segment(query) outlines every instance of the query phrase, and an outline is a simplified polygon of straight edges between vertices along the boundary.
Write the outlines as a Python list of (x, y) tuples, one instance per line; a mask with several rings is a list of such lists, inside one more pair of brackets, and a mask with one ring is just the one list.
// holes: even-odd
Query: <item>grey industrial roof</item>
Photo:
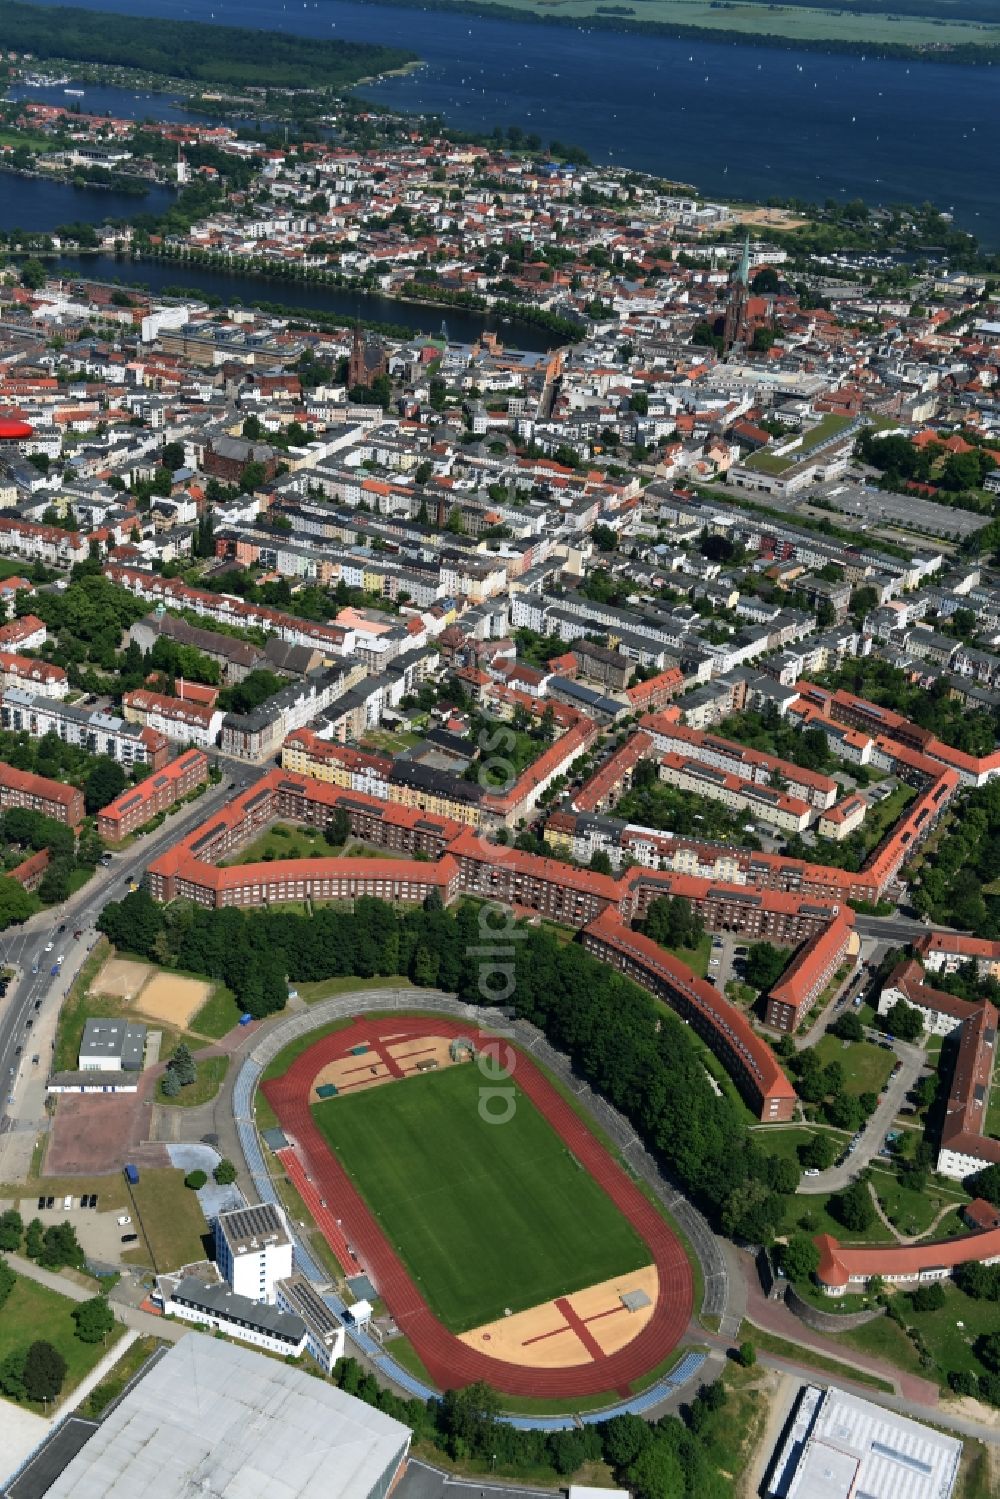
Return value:
[(393, 1470), (408, 1447), (409, 1428), (330, 1385), (287, 1364), (194, 1332), (180, 1340), (151, 1372), (125, 1397), (49, 1490), (50, 1499), (133, 1499), (186, 1499), (209, 1494), (231, 1499), (368, 1499), (385, 1474)]
[(80, 1057), (118, 1058), (124, 1070), (141, 1070), (144, 1055), (146, 1026), (126, 1022), (120, 1018), (103, 1018), (88, 1018), (85, 1022), (79, 1050)]
[(296, 1345), (301, 1343), (305, 1328), (303, 1318), (266, 1303), (260, 1303), (233, 1291), (224, 1283), (206, 1283), (193, 1276), (186, 1276), (179, 1281), (171, 1292), (171, 1300)]
[(296, 1309), (297, 1314), (315, 1336), (328, 1345), (333, 1342), (342, 1324), (340, 1320), (322, 1298), (310, 1281), (298, 1271), (279, 1283), (280, 1291)]

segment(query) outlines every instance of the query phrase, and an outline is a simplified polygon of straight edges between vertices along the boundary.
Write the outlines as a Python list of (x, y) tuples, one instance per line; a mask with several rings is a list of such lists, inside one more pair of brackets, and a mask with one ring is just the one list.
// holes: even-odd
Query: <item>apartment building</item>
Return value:
[(650, 939), (625, 927), (610, 907), (583, 930), (583, 947), (663, 1000), (696, 1030), (723, 1062), (749, 1104), (764, 1123), (792, 1119), (797, 1095), (770, 1048), (753, 1030), (745, 1015), (718, 992), (713, 985), (699, 978)]
[(64, 699), (70, 690), (66, 671), (61, 667), (42, 660), (6, 651), (0, 651), (0, 687), (4, 691), (14, 688), (40, 696)]
[(758, 784), (683, 755), (667, 753), (660, 756), (658, 772), (659, 779), (665, 783), (723, 804), (733, 811), (745, 811), (756, 820), (785, 832), (800, 833), (809, 826), (814, 814), (808, 803), (767, 786)]
[(80, 826), (85, 814), (83, 793), (80, 789), (46, 777), (20, 770), (0, 761), (0, 809), (21, 808), (41, 813), (74, 829)]
[(950, 1034), (975, 1012), (977, 1006), (945, 991), (935, 989), (925, 981), (924, 969), (916, 959), (907, 959), (898, 965), (889, 976), (882, 989), (877, 1006), (879, 1015), (886, 1015), (901, 1000), (919, 1012), (927, 1034), (942, 1036)]
[(15, 652), (39, 649), (47, 642), (47, 629), (43, 621), (36, 615), (29, 614), (0, 625), (0, 650)]
[(200, 749), (191, 749), (123, 793), (98, 814), (97, 826), (99, 834), (106, 843), (118, 843), (159, 814), (166, 811), (208, 779), (209, 761)]
[(936, 973), (951, 973), (968, 963), (974, 964), (977, 976), (1000, 978), (1000, 943), (962, 934), (945, 931), (934, 931), (919, 938), (915, 946), (920, 954), (925, 970)]
[(125, 692), (122, 697), (123, 715), (128, 722), (149, 726), (174, 743), (214, 748), (218, 740), (224, 716), (222, 711), (186, 698), (157, 693), (144, 687)]
[(777, 780), (789, 796), (804, 801), (819, 812), (832, 806), (841, 795), (840, 787), (831, 777), (810, 771), (778, 757), (750, 749), (738, 743), (674, 722), (672, 714), (652, 714), (641, 720), (641, 726), (652, 738), (657, 753), (681, 756), (754, 783), (771, 785)]
[(813, 1003), (831, 981), (843, 963), (858, 950), (859, 945), (853, 930), (853, 912), (847, 909), (838, 912), (833, 920), (804, 943), (767, 997), (765, 1013), (766, 1024), (785, 1033), (793, 1034)]
[(997, 1047), (998, 1011), (995, 1005), (986, 1001), (964, 1020), (941, 1133), (936, 1169), (941, 1175), (960, 1180), (988, 1166), (1000, 1163), (1000, 1140), (985, 1134)]
[(12, 689), (4, 693), (0, 710), (0, 722), (5, 730), (28, 733), (32, 738), (41, 738), (49, 732), (93, 755), (111, 757), (128, 770), (144, 764), (158, 770), (167, 762), (168, 742), (164, 735), (152, 728), (129, 723), (116, 716)]

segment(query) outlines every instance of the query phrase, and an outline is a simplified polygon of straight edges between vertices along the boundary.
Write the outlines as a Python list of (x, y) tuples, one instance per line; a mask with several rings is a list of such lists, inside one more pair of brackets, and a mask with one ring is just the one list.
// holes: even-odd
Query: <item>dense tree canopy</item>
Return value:
[[(773, 1158), (746, 1131), (733, 1103), (712, 1091), (697, 1043), (687, 1028), (643, 991), (573, 944), (562, 945), (549, 932), (520, 926), (510, 1005), (545, 1031), (554, 1045), (569, 1054), (579, 1072), (630, 1118), (642, 1138), (730, 1233), (754, 1242), (769, 1242), (782, 1218), (782, 1193), (794, 1190), (798, 1175), (789, 1163)], [(141, 890), (105, 907), (98, 924), (116, 945), (226, 982), (241, 1008), (259, 1016), (284, 1007), (288, 985), (344, 975), (408, 974), (416, 984), (441, 986), (474, 1004), (483, 1003), (480, 984), (483, 944), (479, 908), (469, 903), (447, 912), (437, 903), (399, 913), (381, 900), (358, 898), (353, 913), (323, 907), (307, 917), (293, 912), (158, 906)]]

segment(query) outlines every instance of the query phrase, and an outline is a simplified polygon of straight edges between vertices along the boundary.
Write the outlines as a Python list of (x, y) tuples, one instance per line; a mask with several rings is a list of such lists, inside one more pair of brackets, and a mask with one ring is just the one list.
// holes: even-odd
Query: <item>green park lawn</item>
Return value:
[(711, 935), (705, 931), (700, 938), (696, 947), (672, 947), (667, 949), (697, 975), (703, 978), (707, 976), (709, 960), (711, 953)]
[(259, 862), (269, 858), (277, 860), (322, 857), (333, 857), (337, 851), (327, 841), (323, 834), (307, 828), (277, 823), (270, 827), (259, 837), (247, 845), (233, 858), (224, 862), (225, 867)]
[[(929, 1234), (932, 1224), (942, 1208), (957, 1209), (969, 1199), (965, 1193), (940, 1186), (938, 1178), (933, 1178), (921, 1192), (901, 1184), (893, 1174), (878, 1170), (873, 1174), (873, 1183), (884, 1211), (899, 1232), (909, 1237)], [(933, 1231), (932, 1238), (947, 1236), (947, 1225), (943, 1219), (940, 1227)]]
[(456, 1333), (500, 1317), (508, 1306), (516, 1312), (650, 1263), (647, 1246), (528, 1099), (515, 1089), (513, 1117), (501, 1125), (485, 1121), (479, 1111), (483, 1077), (477, 1067), (467, 1064), (314, 1105), (314, 1118), (333, 1151), (337, 1154), (438, 1316)]
[(421, 734), (408, 730), (367, 729), (360, 741), (363, 747), (392, 755), (396, 755), (422, 742)]
[(813, 1048), (823, 1066), (837, 1061), (844, 1069), (846, 1090), (853, 1093), (880, 1092), (886, 1083), (895, 1061), (893, 1053), (867, 1041), (849, 1043), (846, 1047), (841, 1039), (827, 1032)]
[[(19, 1274), (0, 1316), (0, 1364), (12, 1352), (27, 1349), (32, 1342), (42, 1338), (52, 1344), (67, 1362), (67, 1373), (60, 1399), (74, 1388), (105, 1355), (104, 1339), (95, 1344), (86, 1344), (76, 1337), (72, 1312), (76, 1302)], [(108, 1335), (109, 1348), (121, 1336), (124, 1329), (118, 1323)], [(42, 1412), (42, 1406), (25, 1401), (24, 1406)]]
[(938, 1311), (921, 1313), (913, 1311), (908, 1293), (898, 1293), (905, 1323), (919, 1331), (935, 1364), (933, 1369), (922, 1368), (912, 1342), (898, 1326), (888, 1318), (880, 1318), (852, 1331), (837, 1335), (837, 1341), (886, 1360), (907, 1371), (940, 1380), (943, 1386), (950, 1371), (967, 1371), (979, 1374), (988, 1372), (973, 1350), (979, 1336), (1000, 1331), (1000, 1303), (971, 1299), (950, 1282), (945, 1284), (946, 1304)]
[(811, 1237), (820, 1234), (830, 1234), (842, 1244), (889, 1244), (895, 1242), (880, 1220), (875, 1218), (869, 1228), (860, 1233), (851, 1233), (829, 1209), (830, 1198), (838, 1194), (799, 1195), (785, 1199), (785, 1212), (781, 1231), (788, 1235), (803, 1232)]
[(994, 1081), (991, 1090), (988, 1105), (985, 1126), (985, 1133), (993, 1137), (1000, 1137), (1000, 1081)]
[(294, 985), (301, 999), (308, 1004), (318, 1003), (324, 1000), (344, 994), (368, 990), (386, 988), (394, 989), (411, 987), (411, 980), (406, 975), (377, 975), (365, 978), (348, 975), (301, 983)]
[(196, 1192), (184, 1186), (184, 1172), (171, 1168), (152, 1169), (143, 1167), (140, 1173), (140, 1181), (131, 1187), (131, 1201), (134, 1208), (133, 1227), (146, 1242), (147, 1248), (141, 1244), (121, 1256), (124, 1260), (145, 1265), (152, 1264), (157, 1273), (165, 1273), (205, 1258), (204, 1236), (209, 1232)]
[[(223, 983), (218, 982), (208, 1000), (190, 1019), (190, 1028), (193, 1033), (214, 1040), (219, 1039), (228, 1033), (238, 1022), (241, 1011), (233, 994)], [(203, 980), (204, 975), (191, 975)]]
[(201, 1060), (195, 1059), (196, 1075), (194, 1082), (181, 1088), (180, 1092), (174, 1097), (167, 1097), (160, 1088), (157, 1094), (157, 1102), (164, 1106), (193, 1107), (206, 1103), (215, 1098), (224, 1080), (230, 1059), (228, 1056), (220, 1055), (207, 1057)]
[(798, 1152), (799, 1148), (806, 1145), (819, 1133), (829, 1134), (839, 1152), (846, 1138), (826, 1130), (819, 1130), (796, 1126), (788, 1128), (769, 1125), (753, 1131), (754, 1143), (770, 1157), (789, 1160), (801, 1170)]

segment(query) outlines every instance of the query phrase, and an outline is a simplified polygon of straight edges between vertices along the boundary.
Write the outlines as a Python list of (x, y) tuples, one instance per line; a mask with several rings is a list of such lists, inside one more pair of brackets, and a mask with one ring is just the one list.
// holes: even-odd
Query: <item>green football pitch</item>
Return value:
[(506, 1307), (516, 1312), (650, 1263), (651, 1255), (641, 1238), (524, 1094), (515, 1089), (515, 1111), (508, 1123), (490, 1124), (481, 1119), (478, 1105), (483, 1078), (476, 1066), (465, 1064), (313, 1105), (315, 1120), (442, 1324), (457, 1333), (503, 1316)]

